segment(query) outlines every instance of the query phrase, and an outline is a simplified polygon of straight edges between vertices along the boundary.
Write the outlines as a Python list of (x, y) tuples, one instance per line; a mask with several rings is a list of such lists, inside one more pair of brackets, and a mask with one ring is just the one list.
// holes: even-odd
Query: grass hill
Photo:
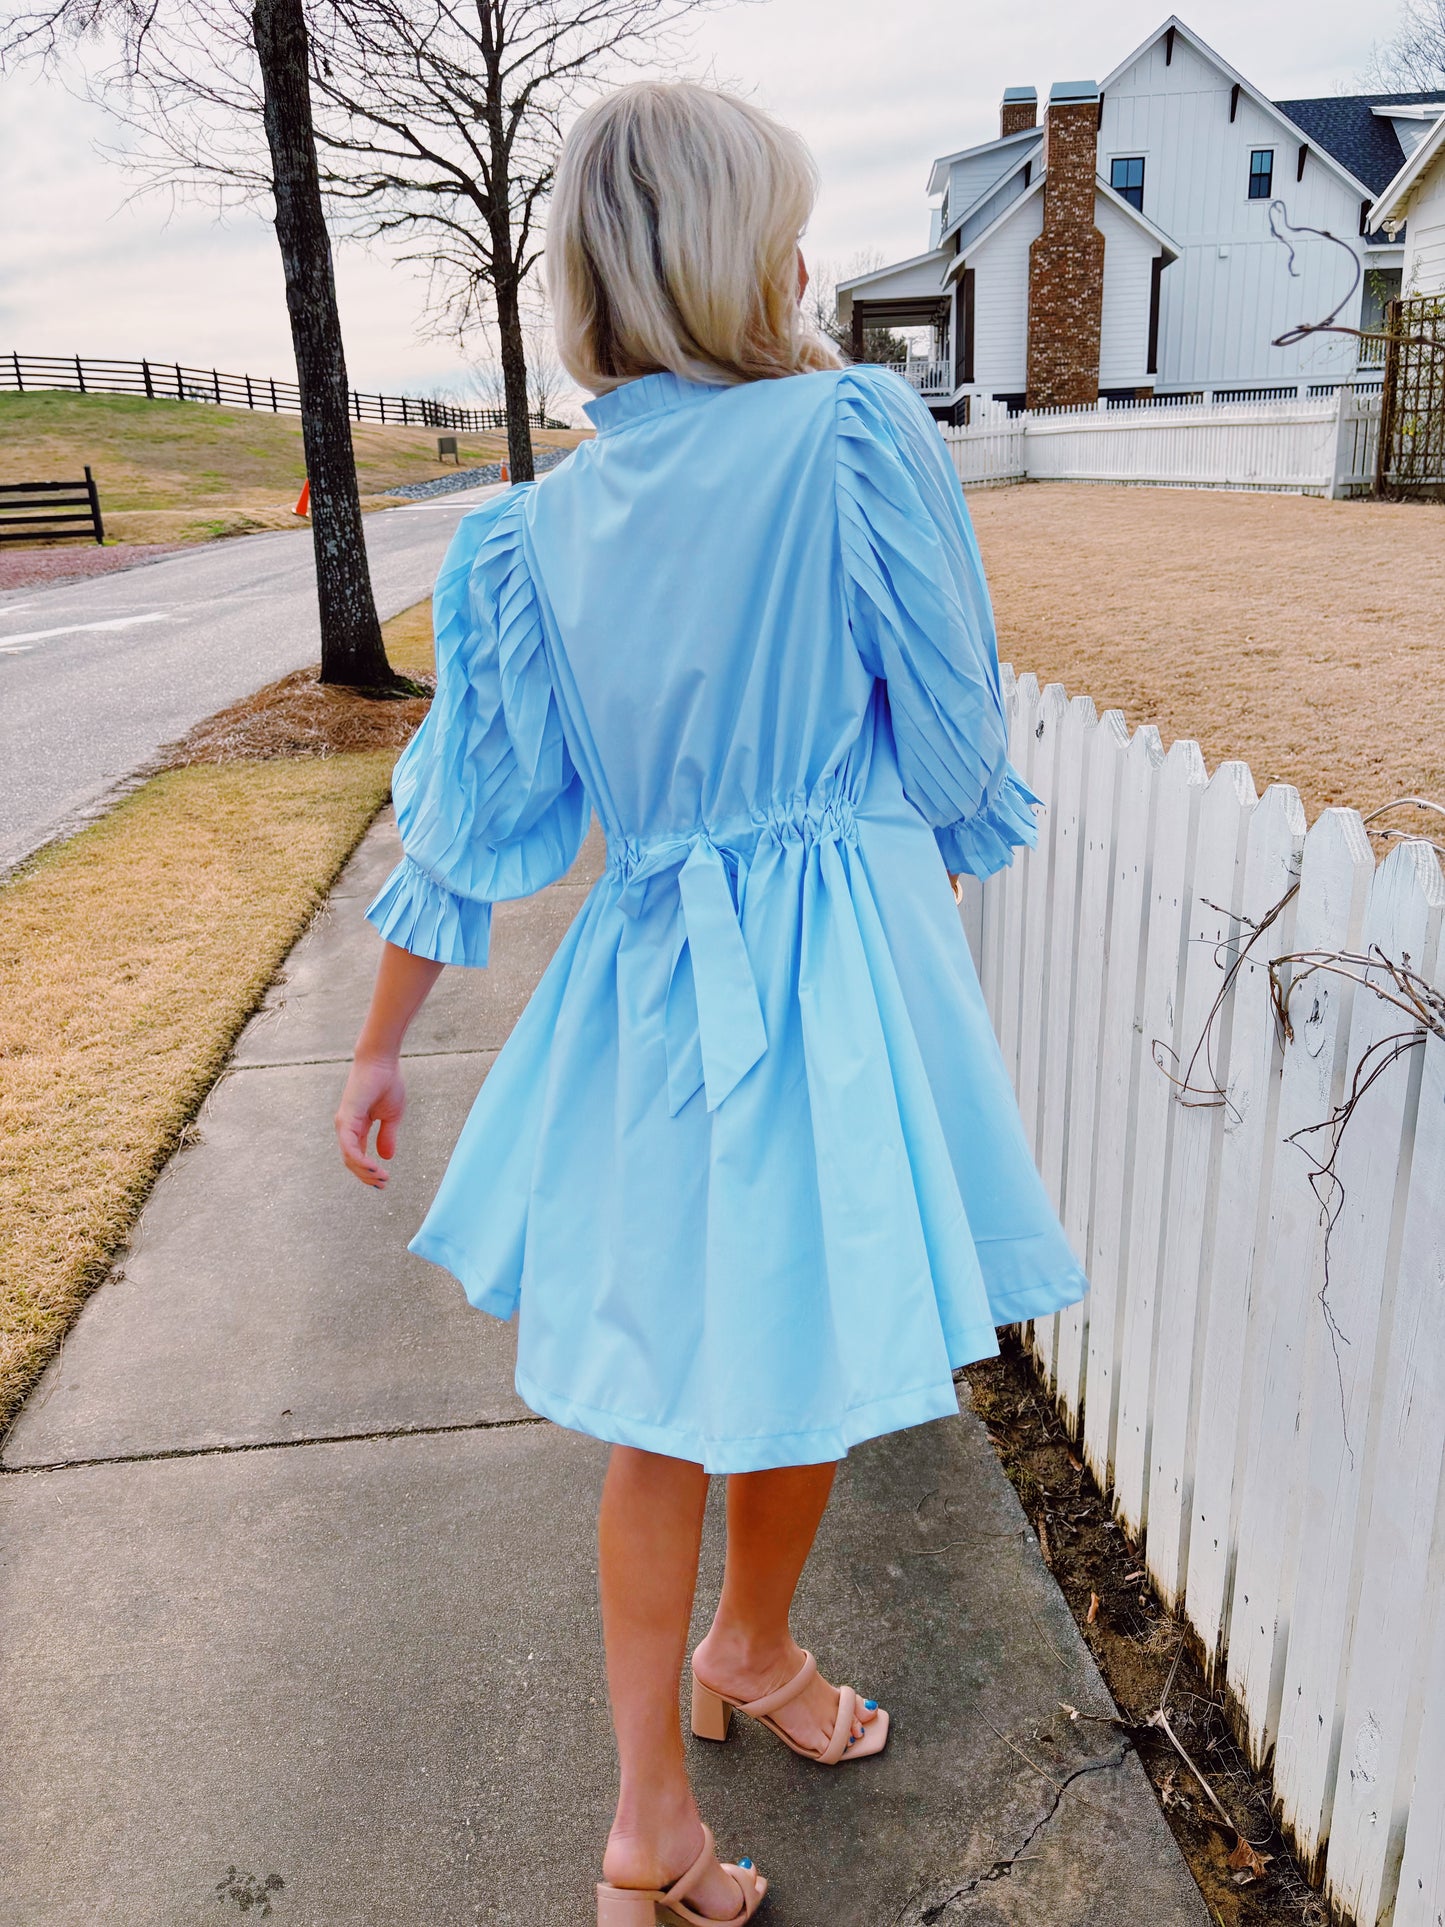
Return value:
[[(305, 474), (300, 419), (199, 403), (44, 391), (0, 394), (0, 483), (73, 479), (89, 464), (97, 480), (108, 539), (126, 542), (197, 542), (221, 536), (296, 525), (292, 510)], [(352, 432), (364, 507), (382, 507), (384, 489), (446, 475), (454, 465), (437, 461), (435, 430), (353, 423)], [(481, 466), (505, 454), (505, 436), (501, 431), (456, 437), (461, 466)], [(533, 431), (535, 446), (573, 446), (582, 437), (579, 431)]]

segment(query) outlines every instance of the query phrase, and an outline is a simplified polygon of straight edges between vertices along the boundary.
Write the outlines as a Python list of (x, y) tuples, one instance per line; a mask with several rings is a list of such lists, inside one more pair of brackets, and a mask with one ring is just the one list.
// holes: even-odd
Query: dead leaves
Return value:
[(1273, 1856), (1256, 1848), (1242, 1835), (1236, 1834), (1236, 1844), (1229, 1856), (1227, 1863), (1236, 1884), (1245, 1885), (1264, 1875), (1267, 1866)]

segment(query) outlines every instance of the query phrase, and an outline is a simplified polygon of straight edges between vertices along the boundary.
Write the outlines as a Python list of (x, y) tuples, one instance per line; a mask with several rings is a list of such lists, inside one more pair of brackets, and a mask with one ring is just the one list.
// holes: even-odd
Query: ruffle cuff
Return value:
[(408, 856), (396, 868), (364, 914), (386, 940), (414, 955), (440, 963), (484, 967), (488, 961), (491, 913), (491, 903), (457, 895), (441, 885)]
[(975, 814), (934, 832), (948, 871), (986, 877), (1011, 864), (1015, 847), (1036, 847), (1038, 832), (1032, 809), (1042, 806), (1042, 799), (1034, 794), (1009, 763), (995, 796)]

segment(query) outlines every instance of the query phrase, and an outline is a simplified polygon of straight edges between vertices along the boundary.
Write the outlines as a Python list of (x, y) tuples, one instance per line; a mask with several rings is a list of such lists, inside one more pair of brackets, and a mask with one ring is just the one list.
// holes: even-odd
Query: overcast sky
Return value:
[[(743, 89), (804, 132), (819, 161), (824, 187), (805, 247), (818, 259), (844, 260), (866, 249), (897, 260), (927, 245), (926, 178), (932, 156), (992, 136), (1002, 88), (1032, 83), (1043, 98), (1054, 79), (1101, 78), (1166, 18), (1167, 0), (1038, 0), (1022, 6), (919, 0), (895, 8), (837, 0), (761, 0), (708, 15), (695, 35), (690, 68)], [(258, 215), (232, 215), (223, 226), (197, 207), (172, 211), (154, 198), (126, 206), (130, 181), (94, 150), (108, 132), (103, 116), (53, 83), (14, 75), (0, 80), (0, 351), (151, 357), (258, 374), (284, 374), (293, 366), (273, 232)], [(1353, 0), (1194, 0), (1188, 24), (1268, 96), (1286, 98), (1354, 90), (1373, 38), (1390, 36), (1395, 6), (1372, 10)], [(423, 290), (413, 271), (350, 246), (338, 251), (338, 280), (351, 379), (361, 389), (419, 392), (455, 381), (460, 364), (455, 348), (418, 335)]]

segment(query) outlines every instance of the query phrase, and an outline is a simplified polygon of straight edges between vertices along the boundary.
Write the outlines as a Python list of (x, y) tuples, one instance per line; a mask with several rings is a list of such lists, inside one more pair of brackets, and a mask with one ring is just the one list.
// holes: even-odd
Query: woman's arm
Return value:
[[(386, 942), (383, 947), (369, 1010), (355, 1048), (352, 1067), (335, 1116), (335, 1127), (343, 1161), (355, 1177), (375, 1188), (385, 1187), (388, 1175), (381, 1162), (394, 1156), (398, 1129), (405, 1107), (405, 1091), (399, 1063), (400, 1050), (407, 1030), (444, 966)], [(373, 1122), (379, 1125), (374, 1153), (368, 1146)]]

